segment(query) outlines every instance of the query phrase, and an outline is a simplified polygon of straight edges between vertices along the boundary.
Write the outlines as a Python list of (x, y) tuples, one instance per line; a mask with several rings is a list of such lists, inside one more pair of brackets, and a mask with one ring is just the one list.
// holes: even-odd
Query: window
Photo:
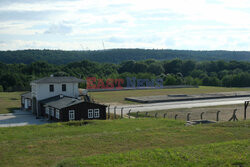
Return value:
[(93, 118), (93, 109), (88, 109), (88, 118)]
[(69, 120), (75, 120), (75, 110), (69, 110)]
[(59, 119), (60, 119), (60, 112), (57, 108), (56, 110), (56, 118)]
[(62, 84), (62, 91), (66, 91), (66, 84)]
[(99, 109), (94, 109), (94, 118), (99, 118), (100, 116), (100, 114)]
[(54, 92), (54, 85), (49, 85), (49, 88), (50, 92)]
[(49, 114), (49, 108), (47, 106), (45, 109), (45, 112), (48, 116)]
[(51, 116), (54, 116), (54, 108), (50, 108), (51, 110)]

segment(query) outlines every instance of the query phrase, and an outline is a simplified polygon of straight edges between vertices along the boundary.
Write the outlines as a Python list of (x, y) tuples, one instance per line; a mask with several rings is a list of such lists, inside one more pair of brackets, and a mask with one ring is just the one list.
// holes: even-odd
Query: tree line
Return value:
[(230, 61), (230, 60), (243, 61), (250, 61), (250, 52), (244, 51), (202, 51), (182, 50), (160, 49), (110, 49), (106, 50), (97, 50), (91, 51), (87, 50), (81, 51), (74, 51), (52, 50), (28, 50), (6, 51), (0, 51), (0, 62), (11, 64), (14, 63), (20, 63), (29, 64), (36, 61), (45, 61), (51, 64), (67, 64), (71, 62), (75, 62), (79, 61), (86, 60), (94, 61), (102, 63), (114, 63), (118, 64), (128, 60), (132, 60), (139, 61), (147, 59), (166, 60), (179, 59), (186, 60), (209, 61), (221, 60), (225, 60)]
[[(109, 78), (116, 79), (121, 78), (126, 81), (126, 77), (135, 77), (138, 79), (153, 79), (162, 78), (164, 86), (171, 85), (180, 85), (184, 84), (191, 85), (217, 86), (230, 87), (250, 87), (250, 62), (234, 61), (229, 61), (229, 62), (221, 60), (217, 61), (206, 61), (202, 62), (191, 60), (182, 60), (178, 59), (161, 61), (152, 59), (146, 59), (148, 60), (137, 61), (131, 60), (123, 62), (119, 64), (93, 62), (88, 60), (70, 63), (63, 65), (48, 64), (48, 62), (40, 61), (34, 62), (30, 64), (12, 64), (0, 63), (0, 91), (17, 91), (30, 90), (30, 81), (53, 74), (55, 76), (74, 76), (86, 80), (87, 77), (96, 77), (105, 80)], [(85, 88), (86, 86), (84, 82), (79, 87)]]

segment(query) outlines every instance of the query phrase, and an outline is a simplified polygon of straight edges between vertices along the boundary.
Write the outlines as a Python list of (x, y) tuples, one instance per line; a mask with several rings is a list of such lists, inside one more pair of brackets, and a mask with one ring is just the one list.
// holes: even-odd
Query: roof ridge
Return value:
[(83, 82), (83, 80), (75, 77), (73, 76), (54, 76), (56, 77), (52, 76), (54, 77), (45, 77), (35, 80), (31, 81), (31, 83), (78, 83)]

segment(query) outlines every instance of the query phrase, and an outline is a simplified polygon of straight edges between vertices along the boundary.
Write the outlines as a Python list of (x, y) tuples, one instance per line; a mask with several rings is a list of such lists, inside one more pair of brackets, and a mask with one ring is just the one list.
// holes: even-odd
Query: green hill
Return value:
[(41, 60), (46, 61), (52, 64), (65, 64), (71, 62), (79, 61), (84, 60), (88, 60), (100, 62), (119, 63), (128, 60), (143, 60), (148, 59), (165, 60), (169, 60), (177, 58), (182, 59), (189, 59), (201, 61), (208, 60), (225, 60), (250, 61), (250, 52), (244, 51), (202, 51), (182, 50), (178, 50), (164, 49), (160, 50), (150, 49), (112, 49), (108, 50), (84, 51), (73, 51), (51, 50), (29, 50), (7, 51), (0, 51), (0, 62), (9, 63), (20, 63), (29, 64), (32, 62)]

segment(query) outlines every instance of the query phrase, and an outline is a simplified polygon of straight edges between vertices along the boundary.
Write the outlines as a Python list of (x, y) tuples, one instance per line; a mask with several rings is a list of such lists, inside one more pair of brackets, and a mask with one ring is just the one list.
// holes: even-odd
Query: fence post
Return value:
[(203, 116), (204, 112), (202, 112), (200, 116), (201, 120), (203, 120)]
[(123, 106), (121, 109), (121, 118), (123, 118)]
[(165, 119), (167, 114), (167, 113), (165, 113), (164, 116)]
[(219, 119), (219, 115), (220, 111), (217, 111), (216, 115), (217, 113), (216, 120), (218, 123)]
[(146, 112), (145, 114), (146, 118), (148, 116), (148, 112)]
[(114, 109), (114, 119), (116, 119), (116, 110), (117, 106), (115, 106)]
[(175, 121), (177, 118), (178, 114), (175, 114)]
[(249, 104), (249, 101), (245, 101), (244, 106), (244, 120), (246, 120), (246, 111)]
[(187, 121), (190, 121), (190, 113), (188, 113), (187, 116)]
[(137, 119), (138, 117), (139, 111), (137, 111), (136, 116)]
[(110, 104), (108, 107), (108, 119), (110, 119)]
[(233, 120), (233, 121), (237, 120), (238, 121), (236, 114), (237, 109), (236, 108), (233, 112), (233, 114), (231, 118), (230, 117), (229, 121)]
[(155, 113), (155, 118), (157, 118), (158, 113)]
[(130, 120), (130, 115), (131, 109), (128, 111), (128, 116)]

